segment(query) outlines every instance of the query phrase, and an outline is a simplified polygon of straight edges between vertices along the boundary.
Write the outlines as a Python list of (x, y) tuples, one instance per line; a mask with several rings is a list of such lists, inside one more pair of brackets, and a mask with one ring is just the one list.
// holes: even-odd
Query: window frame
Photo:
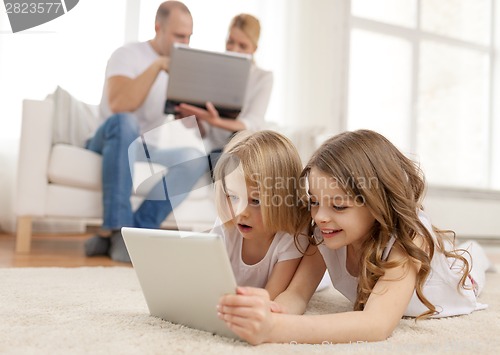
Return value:
[[(475, 51), (488, 56), (490, 77), (488, 85), (488, 115), (487, 119), (488, 131), (488, 150), (486, 180), (487, 188), (444, 186), (430, 183), (433, 191), (445, 191), (454, 195), (484, 197), (485, 193), (494, 194), (498, 199), (500, 195), (500, 185), (495, 186), (495, 171), (500, 171), (500, 166), (495, 167), (495, 150), (494, 136), (500, 132), (500, 119), (497, 105), (494, 100), (495, 94), (498, 90), (500, 58), (495, 53), (498, 47), (500, 14), (494, 0), (490, 4), (490, 40), (487, 45), (476, 43), (429, 32), (423, 30), (421, 24), (421, 12), (422, 4), (421, 0), (416, 0), (416, 23), (414, 28), (406, 27), (352, 15), (351, 0), (347, 0), (349, 5), (346, 35), (346, 46), (347, 56), (345, 69), (347, 73), (345, 86), (347, 94), (350, 82), (349, 71), (351, 34), (353, 30), (360, 30), (385, 35), (404, 40), (409, 42), (412, 49), (412, 60), (410, 64), (412, 68), (411, 79), (411, 102), (409, 122), (409, 132), (405, 132), (410, 139), (409, 146), (411, 154), (417, 154), (418, 120), (418, 111), (417, 113), (420, 64), (420, 52), (421, 42), (426, 41), (448, 45), (452, 47)], [(349, 117), (348, 106), (349, 98), (346, 94), (344, 104), (346, 114), (342, 123), (342, 129), (347, 130)]]

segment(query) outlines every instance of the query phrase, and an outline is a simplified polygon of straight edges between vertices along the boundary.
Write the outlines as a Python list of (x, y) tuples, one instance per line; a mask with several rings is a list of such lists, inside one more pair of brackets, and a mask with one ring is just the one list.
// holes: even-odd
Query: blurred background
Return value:
[[(500, 161), (499, 60), (498, 56), (500, 9), (493, 0), (185, 0), (193, 15), (194, 29), (191, 46), (223, 52), (229, 20), (242, 11), (260, 18), (262, 28), (260, 44), (255, 58), (258, 65), (274, 72), (274, 87), (266, 119), (281, 126), (320, 127), (324, 135), (318, 136), (318, 142), (331, 135), (347, 129), (367, 128), (376, 130), (385, 135), (410, 157), (420, 163), (426, 174), (429, 190), (426, 203), (435, 223), (442, 227), (458, 230), (461, 234), (500, 238)], [(82, 101), (98, 105), (100, 99), (106, 62), (112, 51), (126, 42), (151, 39), (154, 35), (154, 17), (160, 0), (133, 0), (113, 1), (81, 0), (74, 9), (57, 19), (29, 30), (13, 34), (4, 7), (0, 7), (0, 226), (7, 231), (14, 230), (12, 212), (15, 207), (16, 164), (23, 98), (42, 99), (60, 85)]]

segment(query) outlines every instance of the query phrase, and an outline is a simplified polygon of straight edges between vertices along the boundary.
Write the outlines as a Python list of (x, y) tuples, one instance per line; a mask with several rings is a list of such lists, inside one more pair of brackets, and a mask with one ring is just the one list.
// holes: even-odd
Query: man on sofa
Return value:
[[(158, 8), (155, 21), (155, 37), (148, 41), (127, 44), (117, 49), (111, 56), (107, 64), (105, 82), (99, 110), (102, 123), (93, 136), (87, 141), (86, 148), (102, 155), (103, 159), (102, 179), (103, 191), (103, 224), (97, 235), (86, 241), (85, 252), (87, 256), (106, 255), (117, 261), (131, 262), (119, 229), (124, 226), (133, 227), (158, 228), (174, 207), (164, 190), (164, 198), (146, 198), (137, 210), (133, 213), (130, 200), (132, 189), (132, 178), (129, 166), (128, 148), (141, 134), (161, 125), (164, 121), (163, 108), (166, 96), (170, 50), (174, 42), (188, 44), (192, 33), (193, 23), (190, 11), (184, 4), (178, 1), (165, 1)], [(166, 181), (167, 190), (176, 190), (189, 191), (208, 168), (207, 158), (200, 159), (205, 154), (194, 148), (156, 149), (148, 144), (146, 156), (151, 156), (154, 162), (169, 167), (165, 179), (156, 186), (156, 190), (163, 189)]]

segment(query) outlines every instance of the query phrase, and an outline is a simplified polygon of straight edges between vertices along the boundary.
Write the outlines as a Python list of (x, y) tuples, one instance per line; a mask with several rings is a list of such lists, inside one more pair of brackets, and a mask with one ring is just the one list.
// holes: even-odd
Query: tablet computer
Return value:
[(175, 114), (175, 106), (181, 103), (186, 103), (200, 107), (206, 108), (206, 101), (212, 102), (222, 118), (236, 118), (242, 108), (246, 92), (252, 60), (251, 55), (228, 52), (216, 52), (192, 48), (186, 45), (175, 43), (172, 48), (169, 67), (169, 76), (167, 90), (167, 98), (164, 109), (165, 114)]
[(195, 232), (163, 230), (157, 229), (129, 228), (124, 227), (121, 231), (134, 268), (151, 315), (168, 321), (232, 338), (238, 338), (217, 315), (216, 307), (221, 296), (236, 291), (236, 282), (222, 237), (216, 234)]

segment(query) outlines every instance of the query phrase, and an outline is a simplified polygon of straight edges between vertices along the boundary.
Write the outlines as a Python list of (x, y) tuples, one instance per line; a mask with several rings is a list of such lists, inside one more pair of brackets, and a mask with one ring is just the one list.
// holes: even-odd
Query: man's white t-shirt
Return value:
[[(221, 235), (223, 237), (228, 254), (237, 284), (241, 286), (248, 286), (264, 288), (266, 285), (276, 264), (282, 261), (301, 258), (303, 254), (297, 248), (294, 241), (294, 237), (290, 234), (283, 232), (276, 233), (270, 246), (264, 258), (256, 264), (250, 265), (246, 264), (242, 259), (242, 253), (243, 237), (236, 227), (226, 227), (218, 222), (211, 232)], [(304, 236), (300, 241), (300, 246), (302, 251), (306, 250), (309, 241)]]
[[(135, 42), (123, 46), (115, 50), (108, 61), (106, 70), (104, 87), (99, 108), (100, 125), (113, 114), (109, 107), (107, 91), (107, 82), (110, 77), (117, 76), (123, 76), (131, 78), (135, 78), (144, 72), (154, 61), (158, 59), (159, 55), (153, 48), (149, 42)], [(160, 125), (164, 122), (165, 116), (163, 112), (166, 98), (166, 93), (168, 81), (168, 75), (165, 71), (161, 71), (157, 76), (143, 104), (133, 113), (136, 117), (142, 133), (150, 130)]]

